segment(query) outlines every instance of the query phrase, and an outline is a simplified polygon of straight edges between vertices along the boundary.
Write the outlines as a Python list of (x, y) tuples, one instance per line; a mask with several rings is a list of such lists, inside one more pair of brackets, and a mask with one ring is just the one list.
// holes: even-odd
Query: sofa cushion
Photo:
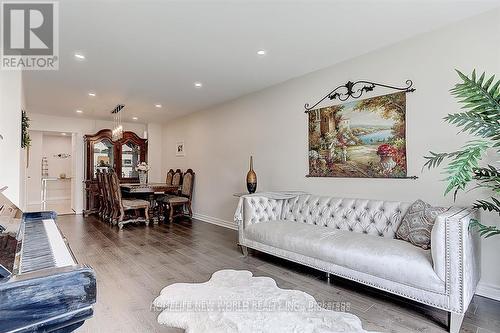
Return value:
[(245, 237), (251, 240), (285, 250), (322, 260), (354, 270), (396, 282), (431, 291), (444, 292), (444, 283), (436, 274), (433, 268), (430, 251), (422, 249), (404, 241), (335, 229), (302, 223), (287, 221), (269, 221), (250, 225), (245, 231)]
[(409, 208), (403, 218), (396, 232), (396, 238), (409, 242), (414, 245), (421, 247), (424, 249), (429, 249), (431, 245), (431, 233), (435, 220), (438, 215), (446, 210), (446, 208), (438, 207), (433, 207), (429, 204), (421, 200), (416, 200)]

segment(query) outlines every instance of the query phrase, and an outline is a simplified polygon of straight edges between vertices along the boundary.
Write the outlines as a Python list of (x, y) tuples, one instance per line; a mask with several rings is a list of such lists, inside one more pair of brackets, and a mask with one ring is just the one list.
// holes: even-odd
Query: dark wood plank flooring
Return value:
[[(339, 302), (335, 304), (348, 304), (350, 312), (362, 319), (364, 329), (385, 332), (446, 332), (446, 313), (402, 298), (335, 277), (331, 283), (327, 282), (325, 273), (260, 253), (252, 252), (249, 257), (242, 257), (238, 247), (236, 231), (198, 221), (180, 220), (171, 225), (167, 224), (150, 226), (138, 225), (127, 225), (120, 231), (93, 217), (84, 218), (80, 216), (68, 215), (58, 217), (58, 222), (79, 262), (90, 264), (97, 273), (98, 297), (94, 317), (85, 323), (77, 332), (183, 332), (179, 330), (160, 326), (156, 321), (157, 313), (151, 310), (151, 302), (166, 285), (178, 282), (203, 282), (208, 280), (213, 272), (222, 269), (244, 269), (252, 271), (254, 275), (273, 277), (281, 288), (302, 290), (312, 295), (320, 302)], [(491, 333), (500, 331), (500, 303), (483, 297), (475, 296), (466, 315), (461, 332)]]

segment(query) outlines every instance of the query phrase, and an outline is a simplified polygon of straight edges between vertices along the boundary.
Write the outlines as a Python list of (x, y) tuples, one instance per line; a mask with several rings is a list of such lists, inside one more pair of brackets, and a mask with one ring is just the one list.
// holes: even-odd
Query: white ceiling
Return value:
[[(110, 111), (118, 103), (125, 104), (124, 120), (130, 121), (135, 115), (139, 122), (164, 122), (176, 117), (212, 106), (331, 65), (344, 60), (499, 6), (499, 0), (469, 1), (435, 0), (295, 1), (197, 1), (65, 0), (60, 2), (59, 14), (60, 46), (60, 69), (56, 71), (25, 71), (24, 78), (27, 108), (30, 112), (105, 119), (111, 119)], [(76, 50), (86, 55), (86, 61), (78, 61), (73, 57)], [(268, 50), (266, 56), (260, 57), (255, 53), (260, 49)], [(194, 81), (202, 81), (202, 89), (193, 88)], [(91, 90), (98, 95), (92, 98), (87, 95)], [(157, 103), (164, 105), (161, 109), (153, 107)], [(84, 110), (83, 114), (76, 114), (76, 109)]]

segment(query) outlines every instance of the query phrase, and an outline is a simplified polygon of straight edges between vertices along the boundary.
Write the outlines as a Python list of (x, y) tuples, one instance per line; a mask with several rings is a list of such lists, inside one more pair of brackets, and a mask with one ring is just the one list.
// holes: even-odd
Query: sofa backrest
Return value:
[(337, 229), (374, 235), (389, 238), (393, 238), (402, 218), (411, 204), (403, 202), (357, 199), (335, 198), (326, 196), (308, 195), (299, 195), (301, 196), (286, 200), (282, 209), (281, 219), (285, 220), (306, 223)]

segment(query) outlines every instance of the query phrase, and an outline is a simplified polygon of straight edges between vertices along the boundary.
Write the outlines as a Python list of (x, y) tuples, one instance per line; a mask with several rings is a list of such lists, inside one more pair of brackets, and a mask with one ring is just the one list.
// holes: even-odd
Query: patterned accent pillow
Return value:
[(411, 204), (401, 222), (396, 232), (396, 238), (407, 241), (416, 246), (422, 247), (424, 249), (429, 249), (431, 245), (431, 233), (436, 217), (441, 213), (448, 209), (441, 207), (433, 207), (420, 199)]

